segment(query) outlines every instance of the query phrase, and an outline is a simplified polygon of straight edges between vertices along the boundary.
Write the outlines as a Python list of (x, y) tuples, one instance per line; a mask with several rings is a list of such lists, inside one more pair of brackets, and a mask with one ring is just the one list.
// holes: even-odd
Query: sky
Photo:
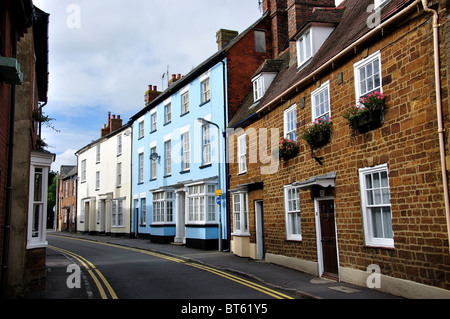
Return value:
[(44, 108), (44, 113), (53, 119), (51, 128), (44, 127), (42, 137), (48, 145), (48, 151), (56, 154), (56, 160), (52, 166), (52, 171), (59, 171), (60, 165), (77, 165), (75, 152), (100, 137), (100, 130), (107, 121), (108, 112), (121, 116), (124, 124), (135, 114), (145, 107), (144, 96), (149, 84), (161, 90), (167, 89), (167, 73), (185, 75), (217, 51), (216, 32), (223, 28), (243, 32), (262, 16), (257, 0), (71, 0), (33, 0), (34, 5), (50, 14), (49, 33), (49, 80), (48, 103)]

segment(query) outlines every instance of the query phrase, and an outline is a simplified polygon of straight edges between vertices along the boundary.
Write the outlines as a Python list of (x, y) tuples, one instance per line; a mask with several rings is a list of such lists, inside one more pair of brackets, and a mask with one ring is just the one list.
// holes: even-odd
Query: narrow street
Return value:
[[(82, 276), (81, 285), (87, 285), (93, 299), (275, 299), (293, 299), (290, 295), (273, 289), (241, 277), (206, 266), (176, 258), (145, 250), (80, 239), (54, 236), (49, 236), (49, 249), (64, 255), (75, 262), (80, 268)], [(73, 277), (73, 283), (77, 279)], [(67, 277), (72, 275), (68, 272)]]

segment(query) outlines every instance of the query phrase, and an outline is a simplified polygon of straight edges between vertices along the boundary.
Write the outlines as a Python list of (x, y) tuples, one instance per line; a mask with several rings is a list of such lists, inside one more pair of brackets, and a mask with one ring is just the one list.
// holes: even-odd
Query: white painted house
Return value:
[(111, 118), (109, 113), (108, 118), (108, 125), (101, 130), (101, 138), (87, 145), (75, 153), (78, 159), (77, 231), (85, 233), (102, 233), (115, 236), (129, 236), (130, 232), (131, 192), (131, 163), (132, 129), (130, 124), (123, 125), (120, 116)]

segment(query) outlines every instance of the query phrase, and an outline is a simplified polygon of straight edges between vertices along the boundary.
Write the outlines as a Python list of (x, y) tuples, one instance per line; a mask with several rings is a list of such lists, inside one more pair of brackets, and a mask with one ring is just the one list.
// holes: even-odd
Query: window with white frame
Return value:
[(233, 194), (233, 235), (249, 235), (249, 224), (248, 201), (248, 192), (239, 192)]
[(96, 190), (99, 190), (100, 188), (100, 171), (97, 171), (96, 174)]
[(185, 132), (187, 133), (182, 134), (182, 171), (186, 171), (190, 169), (190, 141), (189, 132)]
[[(157, 159), (151, 159), (151, 179), (156, 179), (157, 167)], [(151, 154), (155, 154), (157, 153), (156, 148), (156, 146), (151, 148)]]
[(247, 136), (248, 135), (244, 134), (238, 137), (238, 156), (239, 170), (239, 174), (244, 173), (247, 171)]
[(81, 182), (86, 182), (86, 160), (82, 160), (81, 165)]
[(264, 94), (263, 92), (264, 92), (263, 84), (264, 84), (263, 78), (264, 77), (260, 76), (254, 80), (253, 83), (254, 101), (257, 101), (261, 99)]
[(309, 30), (297, 40), (297, 49), (298, 67), (299, 67), (306, 63), (312, 56), (312, 48), (311, 35), (311, 31)]
[(157, 115), (156, 111), (151, 114), (151, 132), (152, 132), (156, 131), (157, 127)]
[(207, 79), (201, 82), (201, 93), (202, 103), (205, 103), (209, 101), (210, 99), (210, 80), (208, 77)]
[(141, 212), (141, 217), (140, 221), (141, 225), (146, 225), (146, 198), (141, 198), (141, 202), (140, 206)]
[(299, 187), (285, 186), (284, 199), (286, 226), (286, 238), (289, 240), (302, 240), (301, 231), (301, 215), (300, 210), (299, 191)]
[(356, 100), (358, 101), (362, 97), (367, 95), (372, 92), (377, 91), (382, 92), (382, 84), (381, 61), (381, 55), (379, 51), (370, 56), (358, 62), (354, 66), (355, 90)]
[(153, 193), (153, 223), (174, 223), (174, 191), (161, 191)]
[(165, 176), (167, 176), (171, 175), (171, 140), (169, 140), (165, 142)]
[(122, 134), (119, 134), (117, 137), (117, 156), (121, 155), (122, 153)]
[(203, 165), (210, 164), (211, 162), (211, 141), (210, 130), (210, 126), (208, 123), (207, 125), (203, 125), (202, 129), (203, 147), (202, 146), (203, 153), (202, 151), (203, 157)]
[(139, 121), (139, 138), (143, 138), (144, 136), (145, 124), (144, 126), (144, 121), (143, 119), (140, 123)]
[(100, 150), (100, 145), (99, 143), (96, 147), (96, 163), (100, 163), (100, 153), (101, 155)]
[(216, 216), (217, 214), (216, 209), (217, 205), (215, 203), (215, 196), (216, 184), (201, 184), (197, 185), (188, 186), (188, 193), (187, 197), (188, 203), (188, 223), (203, 223), (214, 222), (217, 220)]
[(169, 103), (164, 106), (165, 112), (165, 122), (166, 124), (171, 122), (171, 103)]
[(189, 91), (188, 91), (183, 94), (182, 95), (182, 113), (180, 114), (185, 114), (189, 112)]
[(363, 215), (364, 228), (366, 245), (373, 246), (390, 247), (394, 247), (394, 235), (392, 227), (392, 214), (390, 200), (390, 196), (389, 177), (387, 164), (383, 164), (375, 167), (359, 169), (359, 176), (361, 192), (361, 203)]
[(44, 168), (33, 167), (31, 174), (33, 181), (31, 185), (30, 196), (32, 193), (31, 202), (32, 215), (31, 222), (31, 241), (40, 241), (44, 236), (43, 232), (45, 232), (46, 228), (44, 225), (45, 221), (43, 220), (46, 215), (44, 211), (44, 205), (47, 199), (46, 195), (45, 182), (45, 175)]
[(145, 154), (142, 153), (138, 154), (138, 170), (139, 173), (138, 178), (138, 183), (143, 183), (144, 179), (144, 155)]
[(117, 199), (112, 201), (111, 225), (113, 227), (123, 227), (124, 225), (124, 199)]
[(313, 122), (319, 118), (324, 119), (328, 119), (331, 117), (330, 108), (330, 91), (329, 80), (323, 84), (311, 94), (312, 108), (312, 118)]
[(117, 187), (120, 187), (122, 184), (122, 163), (117, 163), (117, 180), (116, 178), (117, 182)]
[(293, 141), (297, 141), (297, 105), (295, 104), (290, 107), (284, 111), (284, 137), (288, 139)]

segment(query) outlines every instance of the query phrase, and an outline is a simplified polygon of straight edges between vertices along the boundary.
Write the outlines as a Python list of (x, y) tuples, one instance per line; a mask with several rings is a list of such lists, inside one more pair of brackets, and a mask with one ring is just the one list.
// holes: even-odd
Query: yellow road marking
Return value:
[(97, 273), (98, 277), (100, 278), (110, 294), (112, 299), (119, 299), (109, 283), (100, 271), (89, 261), (83, 257), (70, 251), (64, 249), (49, 245), (49, 248), (54, 249), (52, 250), (58, 251), (64, 254), (66, 254), (78, 260), (88, 272), (94, 281), (101, 295), (102, 299), (108, 299), (107, 295), (104, 290), (102, 285), (97, 277), (94, 273), (93, 270)]
[(269, 288), (252, 282), (236, 276), (214, 268), (207, 266), (187, 261), (179, 258), (173, 257), (159, 253), (154, 252), (136, 248), (124, 246), (108, 243), (99, 242), (86, 239), (70, 237), (66, 236), (50, 235), (49, 236), (62, 238), (83, 241), (100, 245), (108, 246), (136, 252), (179, 263), (183, 263), (189, 266), (197, 268), (214, 274), (261, 292), (277, 299), (294, 299), (294, 298)]

